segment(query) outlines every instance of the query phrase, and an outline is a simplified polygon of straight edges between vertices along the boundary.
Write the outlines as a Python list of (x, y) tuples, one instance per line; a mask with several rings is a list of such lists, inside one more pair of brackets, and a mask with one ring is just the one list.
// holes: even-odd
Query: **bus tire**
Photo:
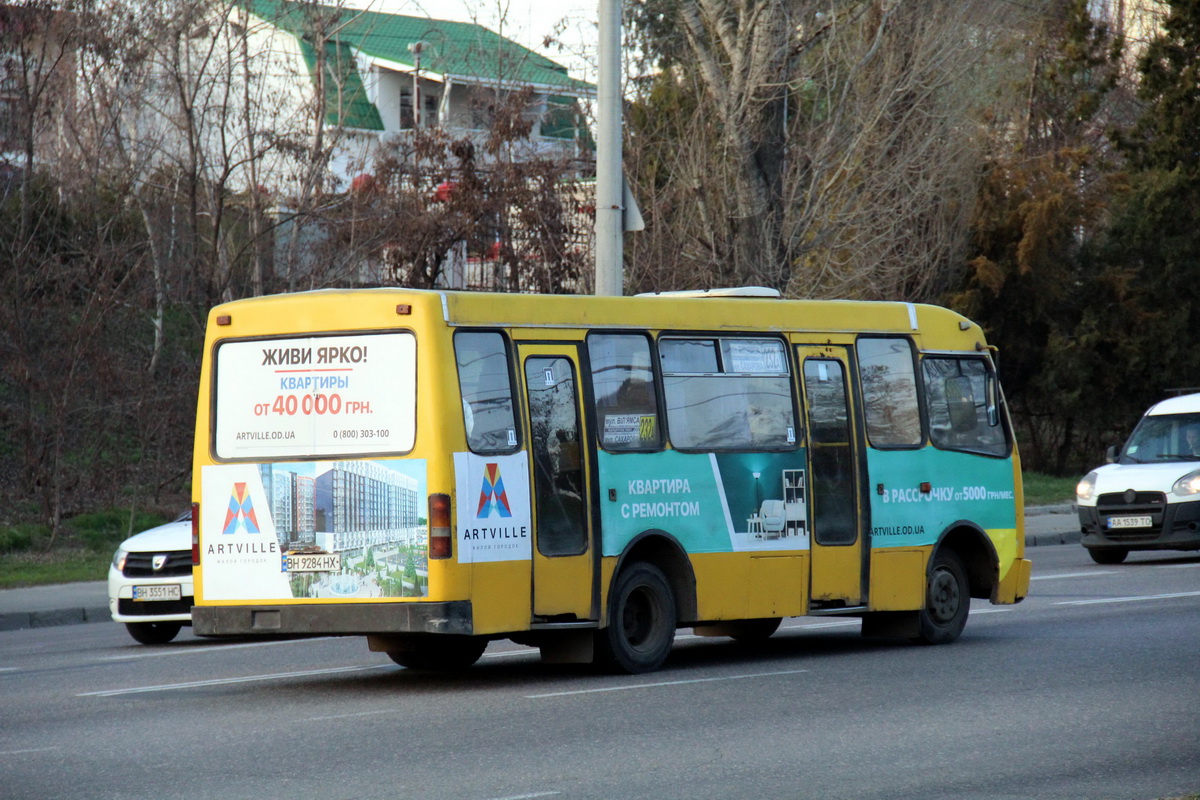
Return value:
[(488, 644), (488, 639), (481, 637), (445, 635), (431, 637), (408, 649), (387, 651), (387, 655), (397, 664), (409, 669), (437, 671), (456, 671), (468, 668), (478, 661)]
[(658, 568), (646, 562), (635, 562), (621, 572), (610, 591), (607, 627), (596, 631), (597, 661), (603, 666), (630, 674), (650, 672), (659, 668), (665, 661), (672, 647), (676, 626), (676, 603), (666, 578)]
[(166, 644), (173, 640), (182, 628), (182, 622), (162, 621), (155, 622), (136, 622), (126, 623), (127, 630), (134, 640), (142, 644), (149, 645)]
[(919, 633), (912, 641), (923, 644), (942, 644), (951, 642), (958, 638), (965, 626), (970, 608), (970, 587), (965, 569), (959, 556), (949, 549), (941, 548), (935, 554), (930, 568), (925, 607), (919, 613)]
[(749, 644), (760, 643), (771, 637), (779, 629), (782, 618), (763, 618), (761, 619), (741, 620), (730, 623), (729, 636), (737, 642)]
[(1122, 548), (1106, 548), (1102, 549), (1092, 548), (1087, 548), (1088, 554), (1095, 563), (1103, 565), (1116, 565), (1124, 562), (1129, 554), (1129, 550)]

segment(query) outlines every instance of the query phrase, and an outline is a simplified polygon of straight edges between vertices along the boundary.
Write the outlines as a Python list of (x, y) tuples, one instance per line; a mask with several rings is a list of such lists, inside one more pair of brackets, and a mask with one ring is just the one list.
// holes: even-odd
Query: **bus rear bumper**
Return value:
[(469, 601), (442, 602), (278, 605), (194, 606), (192, 614), (194, 633), (206, 636), (276, 636), (365, 635), (381, 633), (425, 633), (469, 635), (473, 633), (472, 607)]

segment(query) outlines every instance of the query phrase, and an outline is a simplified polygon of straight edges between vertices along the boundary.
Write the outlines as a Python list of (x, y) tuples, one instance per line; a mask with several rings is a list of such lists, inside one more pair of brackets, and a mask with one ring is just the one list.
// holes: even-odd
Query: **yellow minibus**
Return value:
[(547, 662), (594, 662), (631, 674), (661, 667), (680, 628), (747, 641), (769, 637), (787, 616), (859, 617), (863, 633), (938, 645), (960, 636), (973, 598), (1011, 605), (1028, 593), (1020, 466), (992, 355), (980, 327), (950, 310), (921, 304), (784, 300), (768, 290), (747, 289), (630, 297), (550, 296), (394, 289), (318, 290), (234, 301), (210, 311), (200, 382), (194, 461), (195, 631), (208, 636), (358, 635), (403, 666), (432, 669), (469, 667), (491, 640), (507, 638), (539, 648)]

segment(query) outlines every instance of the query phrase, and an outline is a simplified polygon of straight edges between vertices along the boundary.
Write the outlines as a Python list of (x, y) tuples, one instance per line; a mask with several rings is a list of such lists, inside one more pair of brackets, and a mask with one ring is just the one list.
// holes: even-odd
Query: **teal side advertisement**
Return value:
[(634, 536), (652, 528), (672, 534), (691, 554), (765, 550), (796, 550), (809, 548), (805, 451), (801, 449), (786, 453), (687, 454), (674, 451), (655, 453), (599, 454), (600, 502), (604, 555), (618, 555)]
[[(603, 556), (619, 555), (634, 537), (647, 530), (661, 530), (673, 536), (691, 553), (809, 549), (811, 528), (809, 479), (805, 448), (785, 453), (696, 454), (676, 452), (610, 454), (602, 451), (598, 455)], [(1015, 491), (1011, 460), (926, 448), (920, 450), (868, 451), (866, 484), (861, 488), (870, 508), (869, 540), (872, 547), (931, 546), (949, 525), (967, 519), (985, 530), (1010, 529), (1016, 526)]]
[[(1009, 460), (927, 448), (919, 450), (888, 451), (868, 450), (869, 484), (866, 488), (871, 510), (871, 542), (873, 547), (888, 547), (932, 545), (949, 525), (961, 520), (969, 520), (985, 530), (1016, 528), (1016, 514), (1013, 463)], [(930, 485), (927, 493), (921, 490), (922, 483)]]

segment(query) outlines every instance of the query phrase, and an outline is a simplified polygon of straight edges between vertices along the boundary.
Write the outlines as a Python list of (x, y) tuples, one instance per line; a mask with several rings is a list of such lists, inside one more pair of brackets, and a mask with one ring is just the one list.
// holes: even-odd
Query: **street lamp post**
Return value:
[(623, 294), (623, 209), (624, 199), (622, 165), (622, 108), (620, 67), (622, 0), (599, 0), (599, 42), (597, 88), (597, 153), (595, 243), (595, 295), (619, 296)]

